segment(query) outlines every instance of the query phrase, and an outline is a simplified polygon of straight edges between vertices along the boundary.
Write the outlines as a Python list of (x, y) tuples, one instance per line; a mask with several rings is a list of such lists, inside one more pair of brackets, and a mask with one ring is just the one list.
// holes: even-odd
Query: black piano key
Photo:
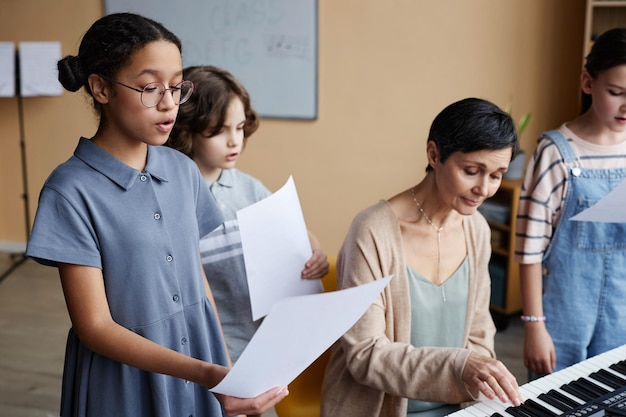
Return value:
[(615, 365), (615, 366), (610, 369), (612, 369), (617, 372), (618, 372), (622, 375), (626, 376), (626, 363), (621, 362), (616, 364)]
[(626, 378), (626, 372), (623, 372), (625, 371), (619, 369), (615, 364), (613, 364), (609, 366), (610, 369), (619, 376), (625, 378)]
[(572, 399), (567, 396), (556, 390), (553, 389), (547, 392), (563, 403), (568, 405), (573, 408), (575, 408), (581, 404)]
[(535, 417), (528, 413), (527, 410), (523, 409), (522, 406), (520, 406), (514, 407), (512, 406), (505, 409), (506, 412), (515, 417)]
[(519, 406), (517, 407), (519, 408), (526, 414), (532, 417), (554, 417), (551, 415), (546, 413), (542, 410), (531, 406), (525, 402)]
[(626, 370), (622, 364), (621, 367), (619, 363), (617, 363), (609, 366), (609, 368), (625, 376), (626, 376)]
[(597, 372), (607, 377), (608, 378), (613, 379), (621, 384), (621, 386), (626, 386), (626, 379), (622, 378), (614, 373), (609, 371), (605, 369), (599, 369)]
[(541, 393), (543, 394), (539, 394), (537, 398), (541, 399), (543, 401), (564, 412), (569, 411), (574, 408), (572, 406), (565, 404), (554, 397), (546, 393)]
[(585, 380), (585, 382), (592, 385), (598, 389), (603, 393), (602, 395), (608, 394), (614, 390), (612, 387), (608, 386), (604, 386), (596, 381), (587, 377), (583, 379)]
[(544, 417), (555, 417), (558, 415), (553, 412), (535, 401), (532, 399), (527, 399), (524, 403), (525, 406), (535, 411), (539, 416)]
[(576, 382), (593, 394), (595, 394), (595, 397), (599, 397), (603, 395), (608, 394), (610, 391), (594, 383), (590, 380), (585, 378), (579, 378)]
[(585, 402), (591, 401), (594, 397), (594, 396), (578, 388), (574, 385), (570, 383), (571, 384), (565, 384), (560, 387), (560, 389), (571, 394)]
[(582, 384), (577, 380), (572, 380), (567, 384), (570, 388), (579, 390), (581, 393), (585, 393), (590, 399), (594, 399), (598, 396), (595, 392), (589, 389), (589, 388)]
[(602, 383), (614, 389), (620, 388), (622, 386), (626, 385), (621, 383), (616, 379), (608, 376), (602, 373), (600, 373), (600, 370), (598, 371), (590, 374), (589, 377)]
[(504, 417), (503, 415), (497, 412), (495, 413), (494, 413), (490, 416), (493, 417)]

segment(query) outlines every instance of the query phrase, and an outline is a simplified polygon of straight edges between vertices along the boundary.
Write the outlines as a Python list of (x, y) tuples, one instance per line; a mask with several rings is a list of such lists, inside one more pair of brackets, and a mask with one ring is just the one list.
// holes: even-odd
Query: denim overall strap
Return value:
[(580, 160), (566, 139), (559, 132), (552, 131), (545, 133), (558, 148), (567, 167), (567, 188), (562, 207), (562, 212), (543, 260), (543, 309), (547, 318), (546, 325), (555, 345), (557, 362), (556, 371), (618, 346), (626, 344), (626, 309), (623, 304), (626, 299), (626, 224), (597, 222), (573, 221), (569, 219), (594, 204), (623, 181), (626, 176), (626, 169), (593, 169), (581, 168)]
[(557, 147), (563, 158), (565, 164), (570, 166), (576, 161), (578, 161), (578, 157), (572, 148), (568, 143), (566, 138), (562, 134), (559, 130), (551, 130), (543, 133), (543, 134), (539, 140), (548, 137)]

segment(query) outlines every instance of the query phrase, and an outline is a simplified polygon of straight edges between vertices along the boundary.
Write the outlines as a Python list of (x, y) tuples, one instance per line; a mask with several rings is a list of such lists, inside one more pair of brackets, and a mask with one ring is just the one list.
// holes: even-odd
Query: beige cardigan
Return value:
[(388, 202), (382, 200), (357, 215), (349, 230), (337, 259), (338, 288), (348, 288), (394, 274), (394, 278), (363, 316), (334, 346), (326, 372), (322, 389), (322, 417), (405, 417), (407, 412), (407, 398), (448, 403), (460, 403), (473, 400), (460, 379), (469, 350), (495, 358), (493, 346), (495, 329), (489, 310), (490, 294), (490, 281), (488, 263), (491, 253), (489, 225), (479, 212), (463, 219), (469, 262), (469, 288), (463, 348), (415, 348), (410, 343), (410, 308), (409, 289), (399, 224)]

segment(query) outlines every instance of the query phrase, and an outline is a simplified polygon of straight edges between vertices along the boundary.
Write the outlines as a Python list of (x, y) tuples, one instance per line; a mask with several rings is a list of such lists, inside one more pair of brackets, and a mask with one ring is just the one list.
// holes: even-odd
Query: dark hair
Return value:
[[(78, 52), (78, 56), (67, 56), (58, 61), (58, 79), (64, 88), (73, 92), (79, 90), (82, 86), (91, 95), (88, 79), (89, 74), (97, 74), (110, 79), (114, 79), (118, 71), (129, 62), (134, 52), (153, 42), (163, 40), (173, 43), (182, 51), (180, 39), (158, 22), (136, 14), (128, 13), (116, 13), (104, 16), (92, 24), (83, 37)], [(98, 111), (100, 106), (94, 99), (94, 105)]]
[(225, 122), (227, 110), (233, 98), (239, 98), (243, 104), (245, 116), (244, 133), (244, 147), (247, 138), (257, 130), (259, 123), (259, 117), (251, 105), (249, 94), (245, 88), (229, 71), (213, 66), (194, 66), (183, 69), (183, 79), (193, 81), (195, 88), (194, 93), (189, 101), (180, 106), (176, 122), (166, 145), (176, 149), (193, 158), (193, 146), (192, 135), (205, 132), (209, 138), (220, 132)]
[[(491, 102), (476, 98), (466, 98), (449, 105), (437, 115), (431, 125), (428, 140), (435, 142), (439, 153), (440, 162), (444, 163), (450, 155), (456, 152), (468, 153), (483, 150), (497, 150), (512, 147), (512, 159), (517, 153), (519, 145), (515, 124), (510, 115)], [(429, 164), (425, 172), (430, 172), (432, 168)]]
[[(626, 28), (614, 28), (605, 32), (595, 39), (589, 54), (586, 56), (585, 69), (593, 79), (596, 79), (600, 73), (616, 66), (626, 64)], [(592, 100), (592, 96), (583, 92), (581, 98), (581, 114), (585, 112), (591, 107)]]

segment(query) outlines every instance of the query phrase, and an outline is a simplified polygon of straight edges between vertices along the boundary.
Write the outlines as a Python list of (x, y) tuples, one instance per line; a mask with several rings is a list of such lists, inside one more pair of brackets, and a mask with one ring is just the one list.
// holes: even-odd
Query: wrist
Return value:
[(546, 316), (544, 315), (537, 316), (533, 315), (521, 315), (520, 318), (523, 322), (527, 323), (544, 322), (546, 321)]

